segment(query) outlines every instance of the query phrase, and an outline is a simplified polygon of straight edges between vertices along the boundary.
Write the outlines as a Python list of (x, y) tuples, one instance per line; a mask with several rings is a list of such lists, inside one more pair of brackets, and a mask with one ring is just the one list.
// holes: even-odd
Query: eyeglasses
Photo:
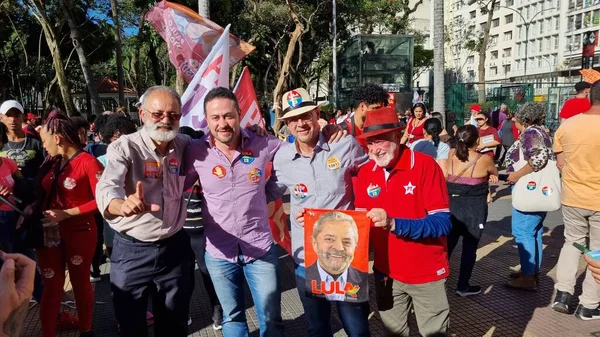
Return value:
[(157, 120), (161, 120), (165, 118), (166, 116), (169, 120), (173, 121), (177, 121), (181, 119), (182, 115), (182, 114), (170, 112), (152, 112), (148, 110), (142, 109), (149, 113), (152, 119)]
[(301, 115), (291, 117), (286, 119), (287, 122), (291, 124), (297, 123), (301, 120), (305, 122), (308, 122), (312, 120), (313, 116), (313, 110), (310, 111)]

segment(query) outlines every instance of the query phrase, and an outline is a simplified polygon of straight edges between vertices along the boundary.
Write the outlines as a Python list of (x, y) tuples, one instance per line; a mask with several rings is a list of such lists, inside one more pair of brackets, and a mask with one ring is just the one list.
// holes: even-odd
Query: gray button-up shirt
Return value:
[(358, 168), (368, 161), (368, 157), (362, 148), (353, 137), (346, 136), (337, 143), (328, 144), (324, 136), (320, 134), (318, 143), (314, 149), (312, 157), (303, 156), (298, 151), (295, 144), (289, 144), (281, 148), (276, 154), (273, 161), (273, 172), (267, 187), (268, 200), (273, 200), (281, 196), (288, 188), (290, 192), (290, 202), (292, 250), (294, 261), (304, 267), (304, 228), (297, 223), (295, 215), (300, 208), (316, 208), (350, 210), (354, 209), (354, 198), (352, 178), (358, 172)]
[(109, 145), (106, 156), (107, 165), (96, 187), (96, 196), (99, 209), (103, 215), (112, 199), (126, 199), (128, 195), (135, 193), (137, 181), (142, 181), (145, 202), (149, 204), (156, 204), (160, 206), (160, 211), (127, 217), (117, 217), (111, 220), (107, 220), (110, 226), (118, 232), (126, 234), (142, 241), (151, 242), (167, 238), (175, 234), (182, 228), (186, 217), (186, 205), (183, 196), (183, 191), (185, 176), (181, 175), (183, 154), (186, 147), (191, 140), (188, 136), (179, 134), (175, 139), (170, 142), (166, 155), (161, 155), (145, 128), (133, 134), (121, 136), (118, 140)]

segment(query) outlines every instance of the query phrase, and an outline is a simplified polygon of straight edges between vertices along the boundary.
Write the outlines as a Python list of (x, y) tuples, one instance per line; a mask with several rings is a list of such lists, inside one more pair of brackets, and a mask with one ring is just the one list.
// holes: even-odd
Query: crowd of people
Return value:
[[(591, 101), (589, 110), (567, 113), (553, 140), (544, 127), (545, 105), (527, 102), (512, 113), (504, 105), (489, 114), (475, 104), (464, 126), (449, 127), (439, 112), (429, 112), (423, 103), (415, 104), (405, 118), (388, 106), (388, 94), (381, 86), (366, 83), (355, 90), (353, 113), (324, 127), (318, 105), (302, 87), (283, 95), (281, 119), (294, 141), (286, 143), (257, 127), (242, 128), (237, 97), (227, 88), (212, 89), (203, 101), (208, 133), (180, 126), (181, 98), (171, 87), (150, 87), (139, 100), (140, 129), (123, 113), (107, 114), (88, 120), (53, 111), (42, 121), (26, 114), (18, 101), (5, 101), (0, 108), (0, 197), (0, 260), (4, 262), (0, 276), (0, 303), (0, 321), (5, 335), (16, 335), (32, 294), (39, 305), (43, 337), (54, 337), (59, 329), (78, 328), (83, 337), (95, 336), (92, 330), (94, 295), (91, 283), (100, 280), (100, 267), (109, 257), (111, 290), (119, 336), (148, 336), (148, 324), (153, 322), (156, 336), (186, 336), (190, 319), (190, 306), (197, 263), (212, 309), (213, 328), (228, 336), (247, 336), (245, 282), (252, 294), (261, 336), (283, 336), (279, 258), (269, 226), (267, 203), (289, 192), (292, 248), (297, 290), (304, 309), (308, 336), (330, 336), (333, 305), (348, 336), (370, 336), (369, 302), (349, 302), (337, 297), (310, 297), (304, 284), (310, 270), (305, 264), (304, 209), (365, 210), (370, 222), (377, 307), (386, 335), (409, 336), (408, 315), (414, 311), (421, 336), (446, 336), (451, 318), (445, 282), (450, 273), (449, 257), (463, 238), (457, 285), (451, 287), (461, 297), (480, 295), (482, 288), (470, 279), (476, 264), (479, 241), (486, 228), (491, 184), (499, 183), (499, 167), (507, 169), (506, 180), (517, 188), (522, 182), (548, 196), (561, 190), (531, 185), (530, 176), (554, 165), (562, 172), (562, 210), (565, 223), (565, 241), (557, 267), (556, 296), (552, 306), (557, 312), (570, 313), (580, 253), (574, 242), (592, 251), (600, 249), (599, 184), (595, 153), (600, 144), (589, 125), (600, 123), (600, 82), (575, 86)], [(540, 282), (543, 223), (548, 211), (524, 209), (513, 203), (511, 222), (522, 270), (509, 275), (507, 287), (535, 292)], [(600, 319), (600, 263), (587, 254), (588, 270), (575, 316), (583, 320)], [(78, 317), (60, 311), (66, 269), (72, 281)], [(343, 254), (343, 249), (332, 246), (323, 256)], [(152, 313), (147, 312), (148, 298), (152, 298)]]

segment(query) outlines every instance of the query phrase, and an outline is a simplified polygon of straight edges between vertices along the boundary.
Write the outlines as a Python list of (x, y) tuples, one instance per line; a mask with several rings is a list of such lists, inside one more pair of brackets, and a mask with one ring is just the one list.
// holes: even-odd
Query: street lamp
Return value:
[(513, 8), (500, 5), (497, 7), (504, 8), (505, 8), (514, 12), (518, 14), (521, 18), (522, 19), (526, 29), (525, 46), (525, 56), (524, 75), (522, 76), (526, 76), (528, 59), (528, 50), (529, 34), (529, 30), (530, 24), (534, 22), (535, 17), (543, 12), (550, 10), (557, 9), (554, 7), (544, 9), (534, 14), (532, 18), (528, 21), (526, 20), (520, 12)]

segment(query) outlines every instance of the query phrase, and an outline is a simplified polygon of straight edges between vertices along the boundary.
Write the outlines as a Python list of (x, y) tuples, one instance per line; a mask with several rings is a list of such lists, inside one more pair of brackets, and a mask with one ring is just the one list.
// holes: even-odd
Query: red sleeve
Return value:
[(519, 133), (518, 130), (516, 126), (516, 123), (514, 123), (512, 127), (512, 130), (514, 138), (516, 141), (519, 137)]
[(422, 170), (422, 177), (421, 177), (423, 204), (428, 214), (439, 212), (449, 212), (449, 198), (445, 179), (442, 170), (432, 157), (423, 157)]
[(98, 212), (98, 208), (96, 200), (96, 186), (101, 175), (103, 171), (103, 167), (99, 161), (95, 158), (90, 155), (85, 165), (84, 164), (85, 174), (88, 179), (91, 189), (94, 198), (90, 201), (78, 207), (80, 214), (94, 213)]
[(18, 165), (12, 160), (8, 158), (3, 157), (2, 160), (3, 160), (3, 164), (6, 164), (9, 168), (9, 170), (12, 176), (17, 170), (18, 172)]

